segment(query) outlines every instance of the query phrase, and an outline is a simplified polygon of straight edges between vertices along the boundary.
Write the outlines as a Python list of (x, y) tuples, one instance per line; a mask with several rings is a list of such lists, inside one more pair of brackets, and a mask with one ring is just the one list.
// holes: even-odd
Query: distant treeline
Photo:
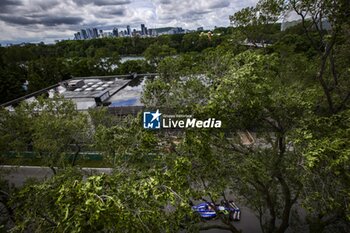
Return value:
[[(49, 57), (94, 57), (98, 49), (104, 49), (103, 52), (107, 52), (106, 56), (110, 55), (111, 53), (116, 52), (120, 55), (141, 55), (152, 43), (165, 44), (173, 48), (178, 52), (200, 51), (206, 48), (216, 46), (222, 42), (222, 36), (213, 36), (210, 41), (205, 36), (199, 37), (201, 32), (192, 32), (194, 33), (167, 35), (163, 35), (156, 37), (143, 38), (139, 37), (120, 37), (102, 38), (87, 40), (65, 40), (52, 45), (48, 45), (43, 43), (35, 44), (27, 44), (15, 45), (8, 47), (2, 49), (8, 58), (20, 61), (30, 60), (42, 57), (42, 56)], [(230, 28), (221, 28), (214, 31), (214, 33), (224, 34), (229, 33)]]

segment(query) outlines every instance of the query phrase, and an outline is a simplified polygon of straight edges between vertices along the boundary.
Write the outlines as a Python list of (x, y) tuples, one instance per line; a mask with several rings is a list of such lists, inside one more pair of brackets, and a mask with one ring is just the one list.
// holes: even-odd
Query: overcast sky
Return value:
[(33, 42), (38, 42), (42, 41), (50, 43), (57, 39), (72, 39), (74, 33), (82, 28), (93, 27), (100, 29), (109, 30), (116, 26), (122, 29), (129, 25), (133, 28), (139, 29), (141, 23), (146, 24), (146, 27), (151, 28), (170, 26), (182, 27), (186, 29), (195, 29), (202, 26), (206, 29), (214, 28), (214, 26), (229, 26), (229, 21), (228, 16), (244, 7), (256, 5), (257, 0), (0, 0), (0, 43), (4, 45), (8, 43)]

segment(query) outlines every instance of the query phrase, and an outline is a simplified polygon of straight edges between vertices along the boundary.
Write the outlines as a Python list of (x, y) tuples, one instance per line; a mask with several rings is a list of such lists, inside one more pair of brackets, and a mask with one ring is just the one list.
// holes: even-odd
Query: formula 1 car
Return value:
[(240, 221), (241, 213), (241, 211), (239, 207), (232, 201), (223, 201), (222, 200), (221, 205), (214, 205), (213, 203), (207, 202), (201, 203), (197, 205), (192, 206), (192, 210), (197, 213), (199, 214), (202, 219), (210, 220), (215, 218), (221, 214), (227, 216), (228, 214), (229, 219), (233, 221)]

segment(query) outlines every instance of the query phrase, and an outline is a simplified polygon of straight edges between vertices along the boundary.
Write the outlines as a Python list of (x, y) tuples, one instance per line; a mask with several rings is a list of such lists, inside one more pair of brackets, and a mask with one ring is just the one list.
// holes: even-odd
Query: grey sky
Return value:
[(218, 26), (229, 26), (229, 21), (228, 16), (244, 7), (254, 5), (257, 0), (148, 0), (0, 0), (0, 43), (4, 44), (11, 42), (17, 43), (22, 41), (29, 42), (52, 42), (56, 39), (64, 39), (73, 38), (74, 33), (82, 28), (91, 27), (96, 27), (99, 29), (111, 29), (116, 26), (123, 29), (128, 25), (134, 28), (139, 28), (141, 23), (145, 23), (148, 28), (162, 27), (167, 26), (177, 26), (189, 29), (194, 29), (201, 26), (208, 29)]

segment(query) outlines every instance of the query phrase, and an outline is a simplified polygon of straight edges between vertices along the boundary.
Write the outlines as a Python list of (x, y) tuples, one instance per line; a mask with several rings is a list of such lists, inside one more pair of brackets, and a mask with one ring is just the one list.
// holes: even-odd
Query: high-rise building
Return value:
[(87, 32), (88, 38), (91, 39), (93, 38), (93, 30), (91, 28), (87, 28), (86, 30)]
[(145, 24), (141, 24), (141, 35), (146, 35), (146, 29)]
[(98, 38), (99, 35), (98, 32), (97, 28), (93, 28), (93, 38)]
[(127, 25), (127, 35), (131, 35), (131, 29), (129, 25)]
[(112, 32), (114, 37), (118, 37), (119, 35), (118, 30), (119, 29), (115, 27)]
[(81, 40), (82, 39), (81, 36), (80, 32), (78, 32), (74, 34), (74, 39), (77, 40)]
[(103, 34), (103, 30), (99, 30), (99, 34), (102, 35)]
[(148, 35), (153, 36), (157, 36), (158, 33), (157, 33), (156, 29), (148, 29)]
[(81, 29), (80, 32), (75, 33), (74, 35), (74, 39), (77, 40), (93, 39), (98, 38), (101, 34), (102, 36), (103, 31), (96, 28), (87, 28), (85, 29)]
[(203, 27), (199, 27), (198, 26), (197, 31), (203, 31), (205, 29)]
[(86, 30), (82, 29), (81, 30), (81, 39), (88, 39), (88, 36)]

